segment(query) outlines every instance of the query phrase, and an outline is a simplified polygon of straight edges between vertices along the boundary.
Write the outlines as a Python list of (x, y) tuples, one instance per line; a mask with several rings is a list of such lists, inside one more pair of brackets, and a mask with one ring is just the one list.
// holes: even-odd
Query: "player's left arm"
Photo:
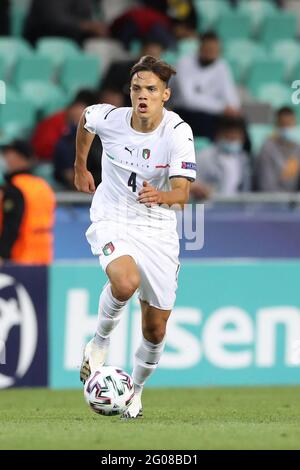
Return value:
[(143, 183), (143, 187), (139, 193), (138, 201), (145, 204), (148, 208), (154, 205), (164, 205), (175, 208), (179, 206), (182, 209), (189, 199), (190, 188), (191, 182), (187, 179), (183, 177), (174, 177), (170, 180), (171, 186), (171, 191), (160, 191), (155, 188), (145, 181)]

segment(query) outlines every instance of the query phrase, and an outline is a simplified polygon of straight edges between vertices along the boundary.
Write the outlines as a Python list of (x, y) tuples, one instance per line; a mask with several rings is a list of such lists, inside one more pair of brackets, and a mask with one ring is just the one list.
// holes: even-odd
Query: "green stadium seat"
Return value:
[(281, 11), (279, 14), (273, 15), (267, 18), (266, 19), (261, 30), (260, 39), (266, 46), (270, 46), (274, 43), (280, 40), (287, 39), (295, 39), (297, 34), (297, 19), (295, 15), (289, 12)]
[(200, 152), (211, 146), (212, 146), (212, 142), (208, 139), (203, 137), (194, 137), (194, 144), (196, 153)]
[(24, 24), (28, 10), (30, 6), (30, 0), (10, 0), (11, 7), (10, 8), (10, 18), (11, 34), (16, 37), (21, 37), (23, 32)]
[(0, 145), (4, 145), (13, 139), (19, 137), (17, 138), (27, 137), (35, 124), (35, 118), (36, 118), (34, 106), (28, 101), (20, 99), (15, 102), (8, 102), (4, 105), (0, 106)]
[(230, 39), (237, 39), (246, 38), (250, 37), (251, 31), (251, 22), (249, 16), (236, 12), (228, 13), (221, 16), (216, 26), (216, 29), (220, 37), (223, 41), (227, 41)]
[(255, 94), (261, 85), (268, 83), (279, 83), (283, 81), (284, 75), (284, 64), (280, 61), (269, 59), (270, 60), (264, 59), (266, 60), (258, 60), (253, 63), (249, 71), (248, 75), (247, 86), (251, 92)]
[(6, 102), (8, 103), (12, 102), (16, 102), (21, 98), (19, 93), (16, 88), (11, 86), (12, 85), (6, 85)]
[(38, 176), (42, 178), (47, 181), (48, 184), (55, 190), (63, 190), (63, 188), (55, 179), (53, 175), (53, 165), (50, 163), (42, 163), (37, 165), (34, 169), (34, 175)]
[(165, 61), (169, 64), (173, 66), (176, 66), (177, 62), (179, 59), (179, 54), (176, 52), (172, 50), (167, 50), (161, 54), (161, 59)]
[(256, 91), (255, 96), (259, 101), (266, 102), (272, 105), (275, 109), (284, 106), (291, 106), (292, 102), (291, 101), (291, 97), (292, 95), (291, 90), (288, 86), (278, 83), (267, 83), (269, 84), (264, 84), (259, 87)]
[(237, 9), (238, 11), (249, 16), (251, 23), (251, 30), (252, 36), (256, 36), (260, 31), (263, 24), (267, 17), (271, 16), (278, 13), (278, 8), (271, 2), (264, 0), (244, 0), (239, 3)]
[(202, 33), (203, 32), (209, 29), (213, 29), (221, 16), (232, 11), (232, 9), (227, 2), (223, 2), (219, 0), (195, 0), (194, 5), (195, 3), (195, 8), (198, 13), (199, 18), (198, 27), (198, 31)]
[(62, 67), (60, 77), (60, 81), (62, 85), (66, 90), (71, 91), (76, 91), (82, 88), (94, 88), (98, 86), (100, 79), (99, 66), (99, 62), (98, 58), (88, 54), (79, 56), (67, 59), (64, 63)]
[(183, 39), (179, 41), (177, 46), (179, 55), (181, 56), (184, 55), (190, 55), (198, 52), (200, 43), (198, 38), (186, 38), (188, 39)]
[(81, 51), (76, 43), (70, 39), (66, 38), (56, 37), (45, 37), (38, 40), (37, 45), (37, 51), (42, 55), (48, 57), (54, 66), (58, 67), (62, 65), (64, 61), (70, 57), (75, 57), (79, 54), (81, 54)]
[(284, 63), (285, 67), (285, 78), (289, 81), (293, 79), (294, 75), (294, 71), (296, 67), (300, 60), (300, 46), (298, 42), (293, 40), (283, 40), (277, 42), (273, 44), (271, 52), (271, 57), (275, 59), (280, 60)]
[(71, 97), (64, 93), (63, 97), (58, 97), (46, 103), (41, 111), (41, 117), (44, 118), (53, 114), (63, 109), (70, 104), (72, 100)]
[(3, 59), (5, 68), (5, 74), (7, 77), (10, 73), (12, 68), (15, 64), (19, 58), (29, 56), (34, 52), (31, 47), (24, 39), (20, 38), (7, 37), (3, 36), (5, 37), (0, 37), (0, 57)]
[(20, 58), (15, 67), (13, 81), (18, 86), (26, 82), (38, 81), (45, 82), (50, 82), (53, 76), (54, 71), (53, 66), (50, 60), (46, 57), (35, 54), (28, 57), (24, 57)]
[(251, 40), (247, 39), (229, 40), (225, 45), (224, 50), (224, 54), (225, 58), (229, 61), (234, 61), (241, 70), (240, 76), (244, 78), (250, 67), (257, 59), (265, 59), (267, 55), (265, 49), (260, 45)]
[(130, 54), (134, 57), (137, 57), (140, 53), (142, 48), (142, 44), (141, 41), (135, 39), (130, 42), (129, 50)]
[(0, 80), (6, 80), (6, 69), (5, 62), (4, 58), (0, 56)]
[(231, 59), (227, 59), (227, 62), (229, 66), (235, 82), (240, 85), (243, 81), (243, 72), (241, 67), (238, 61), (230, 58)]
[(249, 131), (250, 139), (252, 144), (253, 154), (256, 155), (260, 150), (266, 139), (272, 135), (273, 131), (273, 126), (264, 124), (251, 124), (248, 129)]
[(52, 105), (52, 103), (58, 102), (62, 103), (62, 108), (66, 102), (66, 95), (62, 89), (56, 85), (52, 83), (37, 81), (26, 81), (19, 86), (19, 90), (22, 98), (29, 101), (33, 104), (37, 111), (43, 110)]

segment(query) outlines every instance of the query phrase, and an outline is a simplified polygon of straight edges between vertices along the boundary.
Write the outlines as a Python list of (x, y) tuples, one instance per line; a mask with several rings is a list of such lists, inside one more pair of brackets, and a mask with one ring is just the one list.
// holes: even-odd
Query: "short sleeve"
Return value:
[(183, 122), (176, 125), (173, 130), (169, 168), (169, 178), (180, 177), (184, 177), (191, 181), (196, 180), (196, 165), (194, 143), (193, 134), (190, 126), (187, 123)]
[(101, 133), (101, 128), (104, 126), (107, 115), (116, 107), (108, 104), (96, 104), (98, 105), (93, 105), (86, 108), (85, 113), (85, 118), (86, 122), (84, 126), (85, 129), (94, 134), (98, 134)]

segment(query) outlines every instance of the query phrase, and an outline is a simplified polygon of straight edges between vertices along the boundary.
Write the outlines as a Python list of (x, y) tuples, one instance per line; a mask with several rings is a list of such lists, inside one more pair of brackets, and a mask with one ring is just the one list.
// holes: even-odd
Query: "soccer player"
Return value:
[[(176, 72), (170, 65), (151, 56), (144, 56), (133, 66), (130, 76), (132, 107), (118, 108), (105, 104), (96, 105), (88, 107), (82, 117), (78, 127), (75, 169), (75, 185), (78, 190), (89, 193), (95, 192), (90, 212), (92, 223), (86, 234), (93, 253), (99, 257), (100, 263), (109, 278), (100, 295), (96, 336), (86, 345), (80, 373), (83, 383), (93, 371), (104, 365), (111, 333), (118, 323), (126, 304), (133, 294), (138, 291), (142, 314), (142, 336), (140, 345), (136, 352), (132, 376), (135, 389), (134, 400), (122, 418), (126, 419), (142, 417), (141, 395), (145, 381), (156, 369), (165, 346), (166, 325), (174, 305), (179, 265), (179, 245), (174, 207), (183, 208), (189, 198), (190, 184), (195, 178), (195, 157), (192, 130), (175, 112), (167, 111), (164, 107), (170, 96), (169, 80)], [(103, 144), (102, 165), (102, 182), (96, 190), (92, 176), (86, 168), (87, 155), (95, 134), (99, 135)]]

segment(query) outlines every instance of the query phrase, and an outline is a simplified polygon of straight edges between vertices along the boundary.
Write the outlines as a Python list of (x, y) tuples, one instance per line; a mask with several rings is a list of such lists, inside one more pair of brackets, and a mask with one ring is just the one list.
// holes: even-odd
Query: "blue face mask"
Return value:
[(296, 127), (288, 127), (284, 128), (279, 128), (278, 133), (280, 137), (284, 140), (291, 142), (294, 142), (295, 140), (299, 140), (299, 135), (295, 135), (298, 134), (299, 134)]
[(218, 144), (220, 149), (225, 153), (230, 154), (237, 154), (241, 152), (243, 147), (242, 148), (242, 143), (238, 141), (232, 141), (220, 140)]

